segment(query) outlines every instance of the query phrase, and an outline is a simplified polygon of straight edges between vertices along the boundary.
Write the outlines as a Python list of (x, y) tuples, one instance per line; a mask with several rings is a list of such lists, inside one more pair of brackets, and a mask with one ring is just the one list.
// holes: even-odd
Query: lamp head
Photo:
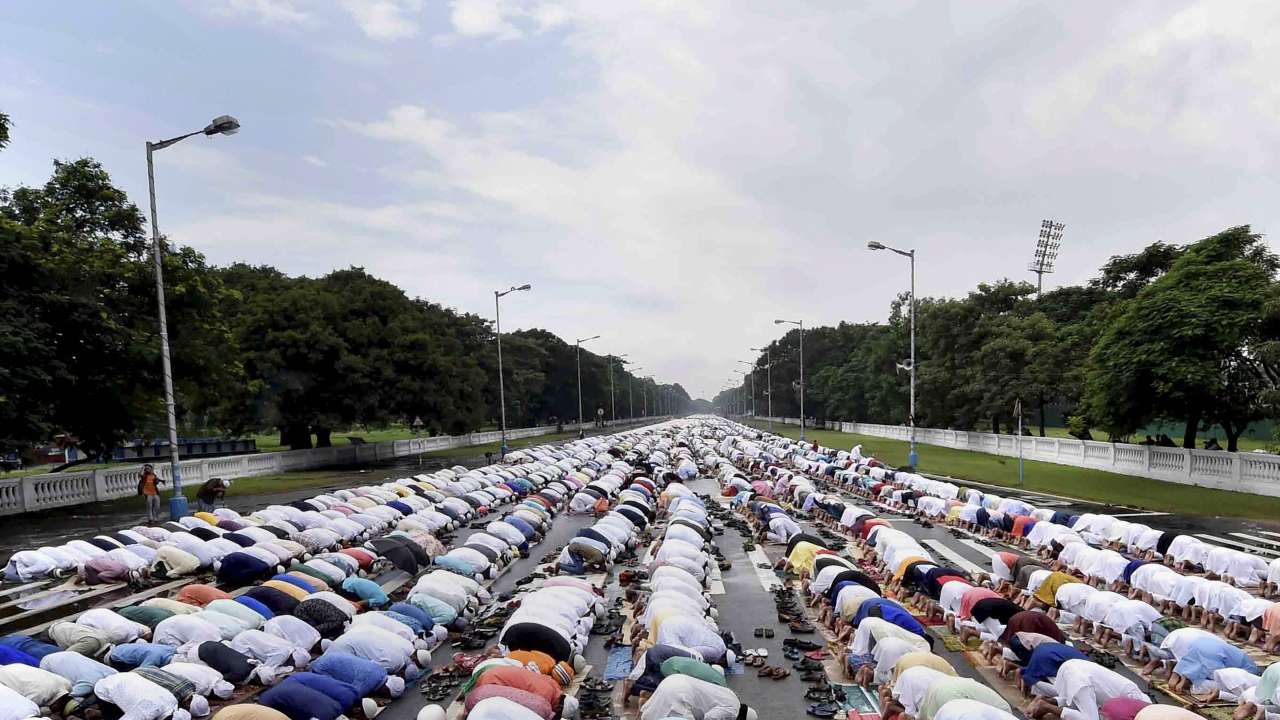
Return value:
[(239, 131), (240, 125), (239, 121), (235, 117), (228, 115), (223, 115), (215, 118), (202, 132), (207, 136), (211, 136), (215, 134), (232, 135)]
[(882, 250), (886, 247), (881, 243), (877, 241), (871, 241), (867, 243), (867, 247), (872, 250)]
[(520, 291), (524, 291), (531, 290), (531, 285), (529, 284), (525, 284), (516, 288), (515, 289), (515, 290)]

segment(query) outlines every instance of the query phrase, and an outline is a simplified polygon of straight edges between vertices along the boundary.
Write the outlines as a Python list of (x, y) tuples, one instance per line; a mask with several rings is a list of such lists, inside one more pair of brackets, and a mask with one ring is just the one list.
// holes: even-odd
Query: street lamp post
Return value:
[[(628, 390), (630, 410), (630, 417), (634, 419), (634, 409), (632, 389), (633, 381), (636, 376), (635, 373), (643, 369), (641, 367), (633, 365), (628, 374)], [(643, 382), (642, 384), (642, 394), (643, 392)]]
[(506, 430), (505, 401), (500, 321), (500, 298), (512, 292), (531, 290), (531, 284), (525, 284), (518, 287), (514, 286), (505, 291), (494, 291), (495, 305), (495, 326), (497, 347), (498, 373), (500, 396), (500, 458), (504, 458), (508, 450)]
[(613, 369), (614, 360), (619, 360), (628, 356), (625, 354), (617, 356), (609, 355), (609, 371), (610, 393), (612, 420), (616, 422), (617, 418), (616, 413), (616, 405), (614, 392)]
[(803, 321), (776, 319), (774, 324), (790, 324), (798, 326), (799, 330), (799, 373), (800, 395), (800, 439), (802, 442), (805, 438), (805, 427), (806, 419), (804, 409), (805, 392), (803, 347), (804, 329)]
[(910, 365), (909, 369), (910, 379), (909, 403), (910, 447), (908, 458), (908, 463), (917, 469), (919, 459), (917, 451), (915, 420), (915, 392), (916, 370), (915, 339), (916, 309), (915, 278), (915, 250), (902, 250), (887, 246), (877, 241), (869, 241), (867, 247), (872, 250), (889, 250), (910, 259)]
[(585, 437), (585, 433), (583, 426), (582, 389), (581, 388), (581, 374), (580, 351), (582, 343), (599, 338), (601, 336), (597, 335), (586, 338), (577, 339), (575, 345), (575, 350), (577, 371), (578, 412), (579, 438)]
[(757, 415), (755, 401), (756, 403), (756, 389), (754, 383), (755, 372), (757, 368), (754, 362), (742, 361), (737, 361), (741, 364), (747, 365), (751, 368), (750, 372), (751, 386), (751, 414), (754, 419)]
[(766, 354), (766, 361), (767, 377), (766, 381), (767, 411), (769, 418), (769, 428), (771, 433), (773, 428), (771, 369), (771, 347), (767, 346), (763, 348), (751, 348), (751, 350), (757, 352), (764, 351)]
[(150, 213), (154, 260), (159, 332), (161, 348), (163, 387), (170, 448), (170, 473), (172, 484), (172, 494), (170, 500), (170, 514), (176, 520), (187, 514), (187, 500), (183, 494), (176, 423), (176, 414), (168, 333), (163, 272), (163, 240), (158, 228), (153, 155), (155, 151), (169, 147), (187, 138), (201, 134), (208, 136), (236, 134), (240, 127), (239, 121), (232, 116), (224, 115), (216, 118), (204, 129), (157, 142), (146, 141), (146, 155), (149, 191)]

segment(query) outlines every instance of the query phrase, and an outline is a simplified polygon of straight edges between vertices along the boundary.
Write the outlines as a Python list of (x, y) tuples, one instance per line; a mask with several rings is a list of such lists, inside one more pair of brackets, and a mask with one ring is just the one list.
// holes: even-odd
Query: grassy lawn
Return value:
[[(473, 457), (482, 455), (486, 452), (492, 452), (496, 458), (501, 445), (497, 442), (481, 445), (467, 446), (426, 453), (423, 457), (440, 459)], [(513, 451), (521, 448), (576, 438), (576, 430), (562, 433), (556, 433), (526, 438), (508, 440), (508, 448)]]
[[(49, 473), (58, 465), (52, 464), (39, 465), (6, 472), (0, 471), (0, 479), (9, 479)], [(78, 472), (109, 468), (125, 463), (117, 463), (112, 465), (101, 463), (94, 464), (84, 463), (67, 469), (63, 472)]]
[[(395, 440), (411, 439), (416, 436), (411, 428), (403, 427), (391, 427), (382, 429), (364, 430), (357, 429), (340, 431), (334, 430), (331, 436), (332, 446), (344, 446), (350, 444), (349, 436), (362, 437), (368, 443), (374, 443)], [(290, 449), (280, 444), (280, 434), (278, 433), (262, 434), (252, 436), (260, 452), (274, 452)]]
[[(1266, 440), (1246, 437), (1239, 437), (1238, 444), (1240, 452), (1251, 452), (1255, 450), (1266, 450), (1270, 442)], [(1045, 427), (1046, 437), (1073, 439), (1069, 434), (1066, 428), (1056, 427)], [(1203, 448), (1204, 441), (1210, 436), (1215, 436), (1225, 449), (1226, 439), (1222, 433), (1206, 433), (1198, 435), (1197, 442), (1197, 448)], [(1105, 434), (1095, 433), (1095, 439), (1106, 441)], [(1181, 446), (1182, 437), (1180, 433), (1172, 439)], [(1038, 435), (1038, 426), (1030, 426), (1031, 432)], [(1141, 440), (1143, 435), (1134, 435), (1133, 439)]]
[[(1190, 486), (1089, 469), (1036, 461), (1025, 461), (1026, 489), (1106, 503), (1163, 511), (1193, 514), (1272, 519), (1280, 513), (1280, 498), (1269, 497)], [(960, 479), (1012, 487), (1018, 484), (1017, 459), (976, 452), (919, 444), (922, 471)], [(827, 446), (845, 449), (862, 443), (864, 454), (873, 455), (892, 465), (905, 464), (909, 446), (908, 442), (861, 435), (806, 429), (806, 437)], [(793, 438), (798, 437), (799, 427), (775, 424), (774, 432)], [(767, 430), (767, 423), (757, 421), (749, 424)]]

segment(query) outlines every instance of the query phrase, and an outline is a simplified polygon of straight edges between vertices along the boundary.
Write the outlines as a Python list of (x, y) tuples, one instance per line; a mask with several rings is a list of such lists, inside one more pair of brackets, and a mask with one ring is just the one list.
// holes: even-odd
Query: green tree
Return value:
[(1259, 356), (1276, 336), (1272, 305), (1275, 272), (1280, 263), (1248, 226), (1232, 228), (1186, 247), (1165, 273), (1122, 303), (1114, 321), (1105, 328), (1091, 351), (1086, 403), (1093, 422), (1115, 436), (1125, 436), (1152, 419), (1178, 419), (1185, 420), (1184, 447), (1193, 447), (1197, 429), (1215, 421), (1226, 431), (1229, 450), (1236, 450), (1238, 437), (1249, 424), (1267, 412), (1266, 372)]

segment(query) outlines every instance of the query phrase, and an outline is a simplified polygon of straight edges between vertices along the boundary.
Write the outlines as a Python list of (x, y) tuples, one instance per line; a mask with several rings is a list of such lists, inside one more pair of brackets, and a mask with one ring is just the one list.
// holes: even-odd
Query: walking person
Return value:
[(141, 472), (137, 490), (138, 494), (144, 497), (146, 505), (148, 524), (154, 525), (159, 519), (160, 509), (159, 485), (164, 483), (155, 473), (151, 464), (145, 464)]

